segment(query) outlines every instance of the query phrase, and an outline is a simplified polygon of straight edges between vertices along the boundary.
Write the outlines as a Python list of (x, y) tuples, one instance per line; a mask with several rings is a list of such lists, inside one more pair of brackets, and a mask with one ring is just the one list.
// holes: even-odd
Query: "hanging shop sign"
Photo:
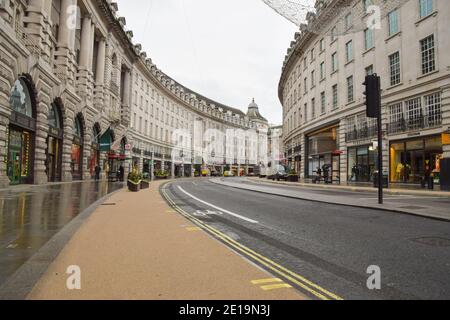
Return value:
[(101, 137), (99, 141), (100, 151), (105, 152), (107, 152), (111, 150), (112, 140), (111, 129), (109, 128)]

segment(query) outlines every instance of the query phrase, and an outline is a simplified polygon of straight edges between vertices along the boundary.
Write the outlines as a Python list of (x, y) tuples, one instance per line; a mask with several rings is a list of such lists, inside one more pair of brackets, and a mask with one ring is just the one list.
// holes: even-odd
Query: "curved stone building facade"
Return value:
[[(209, 128), (225, 129), (230, 128), (266, 130), (266, 122), (248, 116), (239, 110), (215, 102), (184, 87), (159, 70), (138, 44), (133, 44), (133, 32), (126, 29), (126, 19), (117, 15), (117, 4), (108, 0), (91, 1), (69, 0), (2, 0), (0, 4), (0, 187), (12, 184), (41, 184), (49, 182), (92, 179), (96, 166), (103, 168), (102, 176), (115, 171), (121, 164), (128, 172), (133, 162), (151, 174), (155, 171), (149, 168), (158, 166), (174, 175), (185, 162), (194, 163), (195, 154), (189, 149), (178, 143), (175, 131), (180, 128), (188, 129), (190, 136), (190, 145), (202, 144), (204, 133)], [(203, 124), (196, 136), (194, 132), (194, 119)], [(172, 161), (173, 153), (182, 152), (181, 162)], [(252, 164), (244, 158), (243, 163), (248, 167)]]
[[(338, 0), (316, 1), (316, 13), (308, 13), (308, 24), (302, 25), (287, 53), (279, 85), (279, 97), (283, 107), (283, 134), (288, 162), (306, 179), (316, 176), (318, 169), (327, 170), (335, 183), (371, 183), (376, 166), (376, 120), (366, 118), (363, 82), (367, 74), (376, 73), (381, 77), (384, 150), (383, 165), (391, 183), (420, 183), (422, 177), (433, 174), (435, 181), (439, 182), (441, 159), (450, 157), (450, 148), (447, 139), (450, 128), (450, 62), (448, 34), (450, 23), (450, 11), (446, 2), (437, 0), (415, 0), (399, 1), (382, 16), (381, 24), (375, 28), (358, 26), (371, 26), (367, 22), (371, 17), (370, 4), (383, 6), (386, 1)], [(346, 16), (334, 14), (338, 12), (344, 12), (342, 8), (347, 8)], [(359, 15), (367, 9), (368, 14)]]

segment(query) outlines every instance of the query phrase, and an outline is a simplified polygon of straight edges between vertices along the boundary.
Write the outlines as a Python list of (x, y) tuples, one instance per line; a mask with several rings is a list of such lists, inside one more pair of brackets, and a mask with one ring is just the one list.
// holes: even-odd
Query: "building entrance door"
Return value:
[(9, 157), (8, 174), (10, 181), (11, 184), (14, 185), (20, 184), (21, 174), (21, 156), (20, 149), (16, 150), (12, 148), (10, 148), (9, 153)]

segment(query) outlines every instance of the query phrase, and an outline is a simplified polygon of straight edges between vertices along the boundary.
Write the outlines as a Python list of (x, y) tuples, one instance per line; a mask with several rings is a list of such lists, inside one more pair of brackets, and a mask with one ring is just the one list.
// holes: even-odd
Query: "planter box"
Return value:
[(299, 177), (297, 176), (287, 176), (286, 181), (291, 182), (299, 182)]
[(137, 192), (141, 189), (140, 188), (141, 183), (135, 184), (135, 183), (130, 181), (129, 179), (127, 184), (129, 191), (133, 192)]
[(143, 181), (145, 180), (141, 181), (140, 186), (141, 191), (143, 189), (148, 189), (150, 185), (151, 184), (147, 181)]
[(168, 179), (168, 176), (155, 176), (155, 179), (158, 180), (163, 180)]

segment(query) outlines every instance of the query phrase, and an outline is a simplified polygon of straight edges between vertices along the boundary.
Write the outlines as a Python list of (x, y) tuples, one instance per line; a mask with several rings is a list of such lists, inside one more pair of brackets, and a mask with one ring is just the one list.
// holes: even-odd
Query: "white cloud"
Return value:
[(275, 13), (260, 0), (119, 0), (119, 14), (126, 17), (128, 29), (133, 30), (135, 43), (141, 43), (144, 49), (161, 70), (182, 84), (199, 93), (221, 103), (246, 111), (247, 106), (254, 97), (259, 105), (261, 113), (272, 123), (282, 123), (282, 111), (278, 96), (278, 83), (284, 56), (297, 27)]

